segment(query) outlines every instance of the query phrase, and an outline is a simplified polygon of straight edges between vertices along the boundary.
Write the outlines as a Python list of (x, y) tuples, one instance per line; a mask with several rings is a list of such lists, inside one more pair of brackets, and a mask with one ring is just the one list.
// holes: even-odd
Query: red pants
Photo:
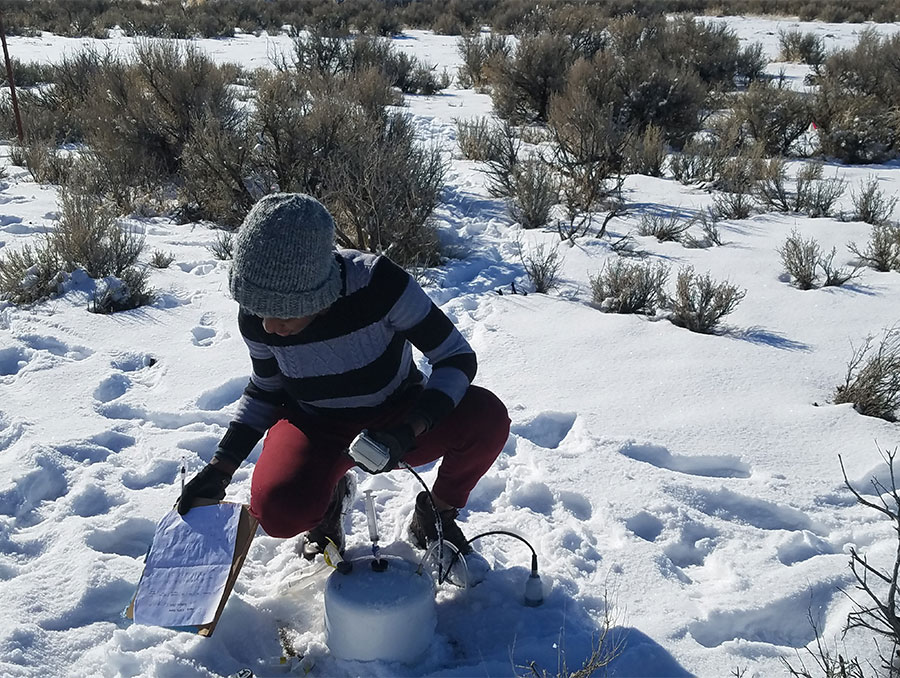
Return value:
[[(250, 510), (269, 536), (290, 537), (309, 530), (318, 524), (325, 515), (333, 490), (338, 481), (354, 464), (346, 452), (349, 444), (362, 429), (377, 430), (401, 422), (414, 403), (410, 400), (387, 408), (373, 416), (356, 418), (333, 418), (294, 413), (278, 422), (268, 431), (252, 477)], [(443, 456), (433, 488), (434, 494), (454, 507), (465, 506), (471, 491), (498, 456), (508, 437), (510, 422), (506, 408), (493, 393), (477, 386), (470, 386), (459, 405), (432, 430), (418, 437), (415, 446), (403, 460), (411, 466), (424, 465)]]

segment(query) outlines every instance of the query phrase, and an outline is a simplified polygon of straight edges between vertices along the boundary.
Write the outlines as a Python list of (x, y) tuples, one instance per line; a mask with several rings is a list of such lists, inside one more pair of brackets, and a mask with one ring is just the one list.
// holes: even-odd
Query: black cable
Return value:
[[(412, 467), (412, 466), (401, 461), (399, 465), (411, 472), (423, 487), (434, 514), (436, 530), (438, 533), (438, 585), (443, 584), (446, 578), (443, 573), (443, 545), (441, 517), (434, 501), (433, 496), (428, 486), (422, 478)], [(449, 576), (449, 571), (455, 561), (455, 556), (448, 569), (447, 576)]]
[[(476, 540), (486, 536), (497, 535), (502, 535), (512, 537), (517, 539), (524, 543), (529, 549), (532, 555), (531, 564), (531, 570), (535, 575), (538, 571), (537, 555), (535, 550), (525, 538), (518, 534), (504, 530), (492, 530), (478, 534), (467, 540), (467, 544), (472, 544)], [(401, 462), (401, 466), (405, 468), (411, 472), (423, 487), (434, 512), (438, 527), (440, 523), (440, 515), (435, 504), (431, 493), (427, 485), (418, 473), (408, 464)], [(443, 574), (443, 542), (439, 534), (438, 569), (438, 583), (442, 584), (446, 578)], [(460, 556), (460, 552), (455, 552), (447, 571), (447, 576), (449, 576), (450, 570)]]
[(470, 544), (476, 540), (486, 536), (495, 535), (503, 535), (513, 537), (523, 542), (530, 550), (532, 554), (532, 562), (531, 566), (532, 572), (537, 572), (538, 568), (537, 561), (537, 555), (535, 550), (527, 540), (522, 536), (512, 532), (504, 530), (491, 530), (479, 534), (467, 540), (466, 542)]

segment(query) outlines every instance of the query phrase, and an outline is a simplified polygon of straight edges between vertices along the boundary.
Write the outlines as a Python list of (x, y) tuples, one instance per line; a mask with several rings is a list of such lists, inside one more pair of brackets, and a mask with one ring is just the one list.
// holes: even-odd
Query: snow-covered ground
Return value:
[[(636, 316), (604, 314), (589, 306), (589, 279), (611, 255), (607, 241), (584, 238), (564, 249), (563, 286), (551, 295), (510, 295), (510, 286), (529, 288), (514, 245), (559, 242), (555, 233), (523, 232), (513, 224), (502, 202), (488, 197), (478, 165), (457, 156), (454, 120), (489, 114), (489, 97), (453, 88), (438, 96), (407, 99), (423, 137), (440, 141), (453, 157), (438, 221), (444, 241), (463, 256), (434, 271), (427, 291), (470, 340), (479, 357), (478, 383), (497, 392), (510, 408), (513, 432), (499, 460), (477, 487), (461, 519), (467, 533), (506, 528), (526, 536), (537, 549), (546, 590), (544, 606), (530, 609), (520, 604), (529, 555), (519, 542), (487, 537), (479, 547), (495, 568), (476, 589), (438, 591), (438, 629), (432, 650), (416, 665), (341, 662), (324, 645), (322, 572), (285, 591), (283, 584), (310, 568), (295, 555), (295, 541), (258, 535), (213, 638), (131, 624), (122, 614), (135, 590), (155, 524), (176, 500), (181, 459), (192, 475), (210, 458), (247, 380), (249, 364), (226, 285), (227, 266), (209, 253), (217, 234), (199, 225), (178, 225), (162, 218), (130, 220), (146, 234), (148, 252), (159, 249), (176, 256), (170, 268), (150, 273), (160, 298), (153, 306), (105, 317), (86, 312), (89, 286), (76, 279), (64, 297), (26, 309), (0, 305), (0, 676), (225, 676), (245, 666), (264, 676), (262, 664), (281, 654), (277, 628), (286, 624), (311, 676), (530, 676), (530, 661), (555, 674), (563, 662), (573, 671), (588, 656), (609, 605), (622, 651), (609, 670), (615, 676), (770, 676), (785, 673), (780, 661), (814, 641), (813, 619), (828, 642), (846, 643), (848, 654), (873, 659), (871, 638), (839, 635), (851, 604), (839, 589), (852, 587), (848, 551), (853, 545), (881, 566), (891, 562), (897, 542), (891, 525), (857, 504), (843, 486), (838, 454), (861, 489), (884, 466), (878, 450), (900, 446), (900, 427), (828, 402), (856, 345), (900, 321), (900, 274), (866, 271), (850, 286), (801, 291), (785, 282), (777, 248), (794, 228), (849, 263), (848, 243), (868, 240), (867, 224), (769, 214), (723, 224), (724, 246), (697, 250), (638, 236), (640, 247), (675, 268), (687, 264), (748, 290), (722, 335), (706, 336)], [(0, 247), (18, 247), (55, 224), (56, 188), (34, 184), (24, 169), (8, 166), (0, 187)], [(404, 536), (418, 486), (410, 474), (358, 478), (376, 497), (386, 551), (414, 558)], [(712, 203), (708, 193), (667, 180), (633, 176), (626, 185), (633, 213), (610, 224), (616, 235), (633, 231), (642, 209), (696, 210)], [(197, 41), (218, 61), (262, 66), (288, 42), (287, 37)], [(453, 72), (458, 60), (453, 39), (412, 31), (395, 44)], [(58, 59), (81, 42), (48, 36), (9, 39), (10, 53), (21, 61)], [(890, 196), (900, 191), (900, 166), (827, 167), (853, 185), (874, 174)], [(721, 18), (776, 57), (777, 29), (795, 22)], [(861, 26), (804, 24), (799, 27), (821, 31), (828, 47), (850, 44)], [(360, 499), (352, 514), (349, 556), (369, 548)], [(229, 499), (247, 502), (256, 449), (228, 489)], [(103, 45), (125, 51), (132, 42), (120, 36)]]

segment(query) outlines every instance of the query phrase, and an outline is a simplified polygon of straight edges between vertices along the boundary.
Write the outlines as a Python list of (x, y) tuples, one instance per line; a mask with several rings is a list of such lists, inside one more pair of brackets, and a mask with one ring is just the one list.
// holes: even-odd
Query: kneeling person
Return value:
[[(263, 448), (252, 475), (250, 510), (270, 536), (291, 537), (306, 532), (302, 553), (310, 559), (323, 552), (329, 540), (344, 550), (343, 515), (352, 499), (352, 460), (346, 451), (361, 430), (389, 452), (390, 460), (380, 472), (393, 470), (401, 460), (414, 467), (442, 458), (432, 492), (444, 536), (466, 555), (472, 550), (455, 520), (476, 484), (498, 456), (508, 437), (510, 423), (506, 408), (493, 393), (471, 384), (476, 372), (476, 356), (462, 334), (407, 273), (384, 256), (334, 248), (334, 221), (317, 200), (302, 194), (272, 194), (260, 200), (249, 213), (235, 238), (229, 289), (240, 307), (237, 324), (249, 350), (253, 370), (234, 417), (212, 460), (186, 487), (177, 509), (184, 515), (198, 498), (222, 499), (232, 475), (265, 433)], [(423, 548), (437, 536), (435, 515), (423, 491), (417, 498), (409, 533), (416, 545)], [(432, 366), (427, 379), (413, 361), (411, 346), (420, 350)]]

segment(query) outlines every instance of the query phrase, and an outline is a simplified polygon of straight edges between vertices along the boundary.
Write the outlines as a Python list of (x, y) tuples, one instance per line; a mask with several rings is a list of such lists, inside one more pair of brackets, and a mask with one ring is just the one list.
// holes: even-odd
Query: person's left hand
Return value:
[(178, 513), (183, 516), (193, 507), (197, 499), (204, 499), (214, 501), (221, 501), (225, 496), (225, 489), (231, 481), (234, 469), (214, 463), (210, 463), (205, 466), (184, 488), (176, 506)]
[(374, 473), (382, 473), (395, 469), (406, 454), (414, 447), (415, 435), (411, 425), (407, 424), (402, 424), (393, 427), (368, 432), (367, 436), (372, 440), (388, 450), (390, 459), (383, 468)]

